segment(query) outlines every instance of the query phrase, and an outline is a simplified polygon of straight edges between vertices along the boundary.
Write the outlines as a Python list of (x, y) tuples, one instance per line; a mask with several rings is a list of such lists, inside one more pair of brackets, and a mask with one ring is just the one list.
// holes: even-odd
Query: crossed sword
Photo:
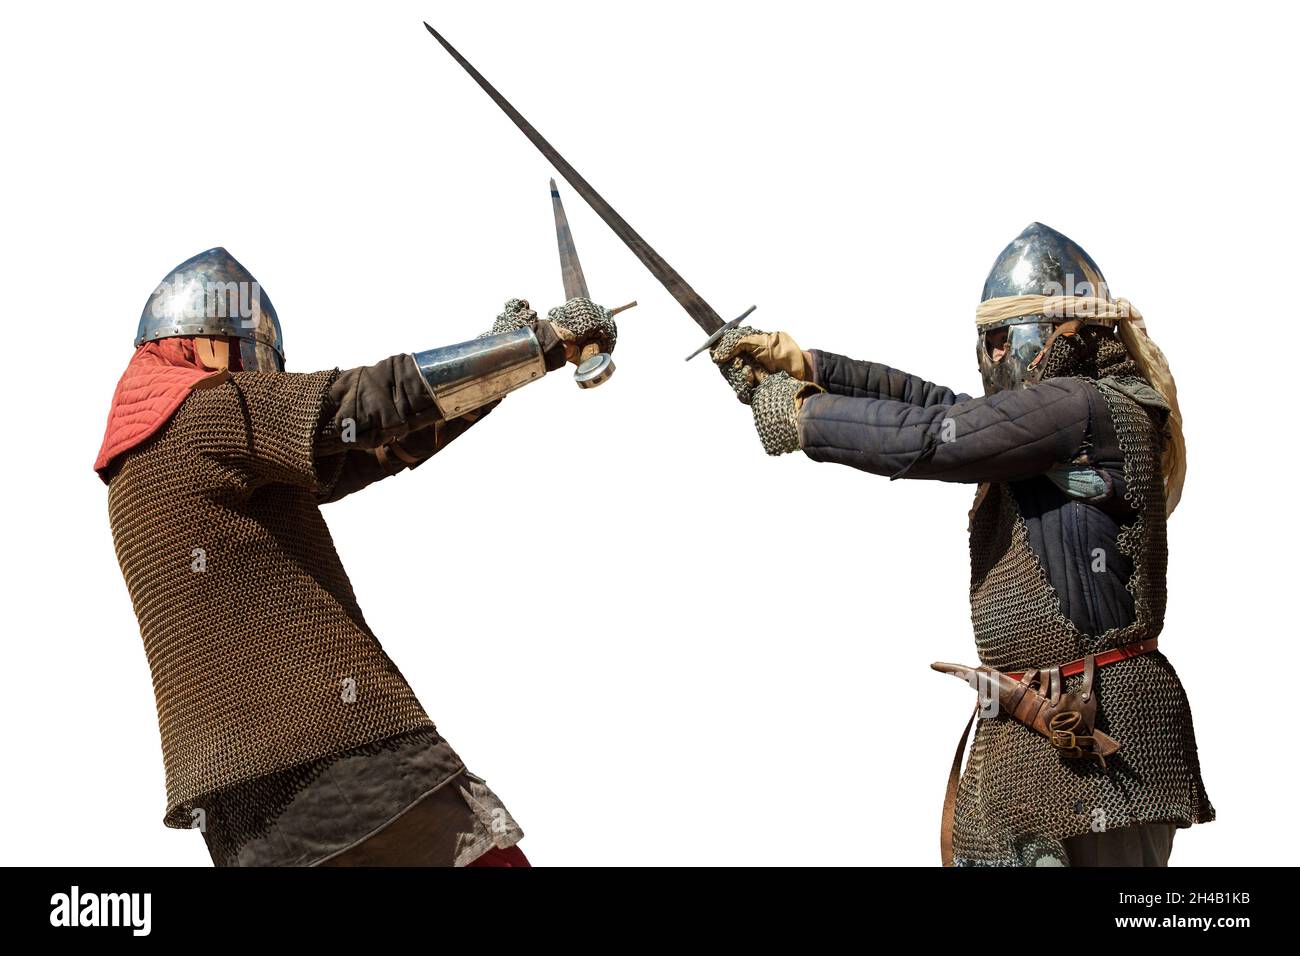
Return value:
[[(727, 331), (740, 325), (757, 307), (751, 306), (737, 318), (724, 323), (718, 313), (635, 231), (519, 112), (442, 36), (425, 21), (425, 28), (487, 94), (624, 243), (708, 335), (707, 340), (688, 356), (688, 360), (712, 347)], [(566, 298), (587, 297), (587, 288), (556, 185), (552, 178), (551, 190)], [(613, 370), (612, 359), (595, 345), (588, 345), (583, 352), (574, 378), (583, 388), (606, 381)], [(634, 303), (612, 310), (611, 314), (630, 308)]]

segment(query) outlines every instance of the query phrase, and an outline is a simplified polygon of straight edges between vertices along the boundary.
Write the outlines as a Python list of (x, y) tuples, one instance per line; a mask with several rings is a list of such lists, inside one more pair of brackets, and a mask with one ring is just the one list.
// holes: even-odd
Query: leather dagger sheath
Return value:
[(1045, 737), (1066, 757), (1095, 758), (1104, 768), (1105, 758), (1120, 750), (1121, 743), (1095, 728), (1097, 701), (1094, 684), (1096, 669), (1095, 656), (1084, 658), (1084, 679), (1079, 691), (1066, 693), (1060, 667), (1026, 671), (1017, 682), (1009, 675), (983, 665), (976, 667), (938, 662), (931, 665), (933, 669), (963, 678), (980, 692), (982, 705), (996, 695), (999, 711)]

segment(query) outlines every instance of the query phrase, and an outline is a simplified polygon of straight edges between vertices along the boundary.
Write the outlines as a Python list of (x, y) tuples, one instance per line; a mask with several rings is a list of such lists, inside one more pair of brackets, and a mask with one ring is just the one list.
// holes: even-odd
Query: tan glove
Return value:
[(727, 344), (726, 350), (720, 350), (713, 357), (715, 362), (722, 365), (737, 357), (749, 364), (757, 365), (769, 373), (783, 372), (800, 381), (814, 382), (812, 358), (810, 354), (803, 351), (789, 334), (784, 332), (771, 333), (754, 332), (742, 336)]

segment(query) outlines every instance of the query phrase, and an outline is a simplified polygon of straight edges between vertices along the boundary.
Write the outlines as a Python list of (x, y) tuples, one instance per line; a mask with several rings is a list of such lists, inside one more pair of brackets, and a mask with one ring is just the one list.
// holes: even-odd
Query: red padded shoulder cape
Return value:
[(105, 435), (93, 468), (106, 483), (106, 472), (115, 459), (157, 433), (169, 420), (193, 388), (219, 384), (229, 375), (226, 371), (212, 371), (200, 365), (196, 359), (192, 339), (179, 336), (148, 342), (137, 349), (116, 387), (109, 412)]

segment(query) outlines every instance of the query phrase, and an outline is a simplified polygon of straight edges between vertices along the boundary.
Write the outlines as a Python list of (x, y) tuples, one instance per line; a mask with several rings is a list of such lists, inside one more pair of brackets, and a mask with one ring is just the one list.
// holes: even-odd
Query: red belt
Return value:
[[(1143, 655), (1157, 649), (1158, 638), (1151, 638), (1143, 641), (1127, 645), (1095, 655), (1095, 666), (1100, 667), (1122, 660)], [(1082, 658), (1062, 665), (1060, 669), (1062, 678), (1067, 678), (1084, 672), (1086, 659)], [(1024, 677), (1023, 672), (1007, 674), (1012, 679), (1018, 681)]]

